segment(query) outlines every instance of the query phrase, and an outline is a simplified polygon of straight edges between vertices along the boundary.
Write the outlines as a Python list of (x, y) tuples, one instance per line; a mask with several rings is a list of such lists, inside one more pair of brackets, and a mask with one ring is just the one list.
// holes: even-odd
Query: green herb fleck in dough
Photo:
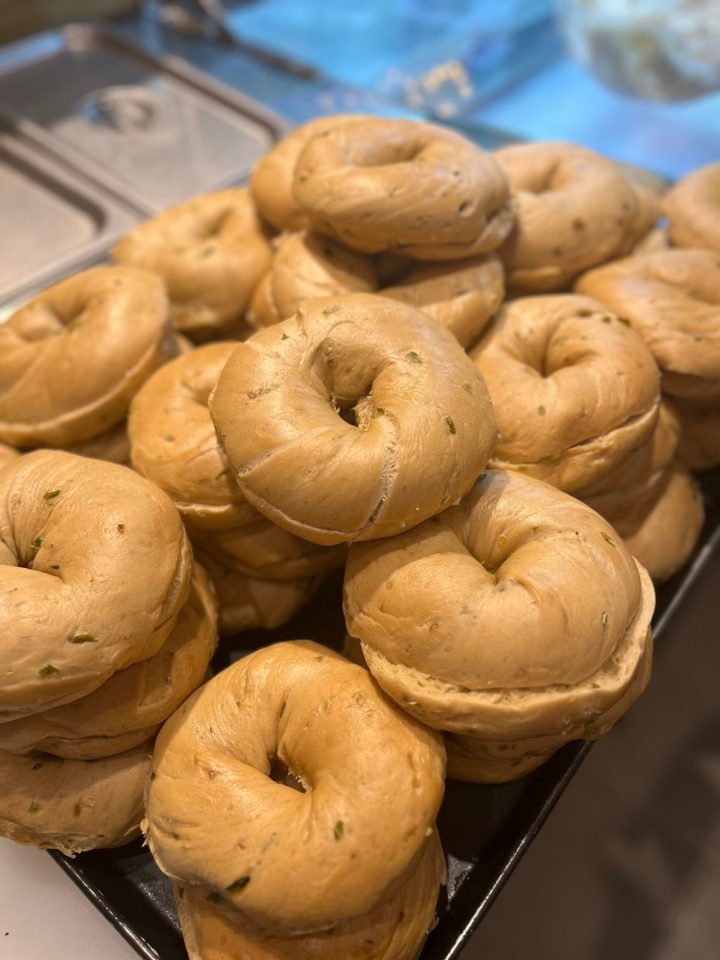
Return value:
[(208, 894), (206, 899), (212, 903), (218, 904), (224, 901), (222, 895), (215, 891), (212, 891)]
[(482, 473), (477, 477), (476, 482), (475, 480), (476, 485), (482, 483), (487, 477), (487, 473)]
[(219, 480), (230, 473), (230, 472), (229, 468), (226, 468), (218, 473), (214, 478), (214, 482)]
[(339, 820), (335, 823), (333, 830), (334, 837), (336, 841), (341, 840), (344, 834), (344, 825), (343, 821)]
[(385, 414), (385, 409), (381, 407), (377, 407), (376, 409), (376, 413), (381, 416)]
[(36, 770), (41, 768), (44, 765), (42, 761), (38, 761), (33, 764), (32, 770)]
[(29, 813), (34, 813), (38, 812), (41, 808), (40, 804), (36, 801), (32, 801), (28, 808)]
[(412, 363), (418, 364), (423, 363), (421, 358), (416, 351), (411, 351), (406, 354), (407, 360)]
[(42, 678), (46, 678), (60, 673), (60, 670), (51, 664), (47, 664), (38, 671), (39, 676)]
[(606, 542), (610, 545), (614, 547), (616, 545), (614, 540), (604, 531), (601, 531), (601, 535)]
[(602, 318), (602, 322), (607, 324), (611, 323), (612, 319), (612, 317), (608, 315), (604, 315)]
[(632, 326), (631, 325), (631, 321), (626, 317), (622, 316), (618, 316), (617, 318), (619, 322), (628, 327)]
[(287, 334), (288, 333), (283, 332), (281, 338), (281, 340), (285, 340), (289, 338)]
[(45, 492), (43, 496), (44, 500), (49, 501), (53, 500), (60, 495), (60, 489), (52, 489), (54, 490), (49, 490)]
[(94, 634), (90, 633), (77, 633), (70, 640), (71, 643), (74, 644), (97, 643), (97, 639)]
[(450, 434), (455, 435), (457, 431), (455, 424), (452, 418), (446, 415), (445, 420)]
[(73, 815), (75, 816), (79, 816), (81, 812), (81, 805), (78, 801), (74, 806), (73, 811)]
[(603, 612), (601, 620), (602, 620), (602, 624), (604, 627), (607, 626), (609, 618), (607, 611)]
[(31, 541), (30, 546), (33, 551), (39, 551), (43, 544), (43, 540), (41, 537), (37, 537)]
[(327, 307), (322, 310), (323, 315), (330, 315), (335, 313), (339, 311), (340, 307), (337, 305), (333, 305)]
[(537, 411), (540, 416), (544, 416), (546, 413), (546, 409), (544, 405), (540, 405), (539, 407), (538, 405)]
[(59, 564), (54, 564), (50, 566), (51, 571), (52, 570), (58, 571), (61, 569), (60, 568)]
[(246, 875), (238, 878), (225, 888), (227, 892), (233, 893), (238, 892), (244, 889), (250, 881), (250, 876)]

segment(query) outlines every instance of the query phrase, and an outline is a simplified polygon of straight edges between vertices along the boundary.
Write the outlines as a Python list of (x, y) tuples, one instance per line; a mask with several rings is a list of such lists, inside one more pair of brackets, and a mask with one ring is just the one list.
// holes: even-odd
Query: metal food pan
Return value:
[(12, 116), (20, 128), (29, 129), (37, 140), (80, 173), (104, 186), (148, 216), (186, 198), (246, 181), (254, 164), (285, 131), (284, 121), (256, 101), (218, 83), (180, 59), (169, 56), (157, 58), (110, 32), (91, 25), (73, 25), (14, 44), (0, 51), (0, 109)]
[(123, 204), (94, 184), (84, 179), (44, 150), (30, 135), (21, 133), (13, 124), (0, 118), (0, 188), (3, 234), (0, 261), (0, 305), (16, 302), (42, 285), (82, 268), (100, 257), (118, 237), (135, 224), (139, 218), (138, 212)]

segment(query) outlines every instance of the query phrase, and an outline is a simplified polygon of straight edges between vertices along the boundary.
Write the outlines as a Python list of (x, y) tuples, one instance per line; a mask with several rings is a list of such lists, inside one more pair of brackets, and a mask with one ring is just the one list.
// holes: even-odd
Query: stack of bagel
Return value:
[[(519, 145), (489, 154), (452, 131), (426, 123), (354, 116), (320, 118), (291, 133), (257, 165), (249, 186), (195, 198), (140, 225), (114, 247), (113, 263), (64, 280), (18, 311), (0, 331), (0, 580), (0, 613), (13, 640), (0, 655), (0, 826), (8, 836), (72, 851), (122, 842), (136, 832), (146, 788), (144, 831), (159, 867), (171, 877), (190, 960), (250, 957), (417, 958), (431, 923), (445, 867), (434, 825), (446, 774), (481, 784), (527, 775), (569, 740), (602, 736), (642, 693), (652, 669), (653, 580), (670, 578), (690, 557), (703, 524), (703, 502), (690, 470), (720, 463), (720, 253), (709, 229), (682, 248), (683, 183), (661, 199), (657, 187), (584, 148), (563, 144)], [(357, 664), (306, 640), (258, 649), (203, 685), (215, 642), (215, 607), (222, 634), (281, 626), (312, 597), (326, 572), (344, 567), (344, 621)], [(112, 812), (112, 825), (81, 818), (100, 805)], [(672, 221), (666, 235), (657, 233), (662, 210)], [(26, 639), (41, 638), (29, 659)]]
[(58, 848), (67, 853), (123, 844), (138, 834), (154, 736), (165, 719), (205, 680), (216, 642), (214, 599), (205, 573), (195, 567), (180, 518), (167, 496), (125, 467), (49, 449), (18, 457), (0, 473), (0, 569), (3, 648), (0, 669), (0, 834), (20, 841)]

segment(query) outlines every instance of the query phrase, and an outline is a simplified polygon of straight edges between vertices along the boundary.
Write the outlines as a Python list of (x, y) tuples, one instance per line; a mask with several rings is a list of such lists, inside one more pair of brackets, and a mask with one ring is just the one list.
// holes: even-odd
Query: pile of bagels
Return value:
[[(446, 866), (435, 823), (448, 777), (487, 785), (527, 775), (570, 740), (598, 738), (626, 712), (648, 683), (652, 658), (653, 581), (668, 580), (689, 561), (704, 522), (703, 500), (692, 472), (720, 466), (720, 164), (692, 174), (671, 189), (576, 145), (525, 143), (488, 153), (451, 130), (418, 121), (339, 116), (316, 119), (291, 133), (257, 164), (249, 188), (228, 189), (181, 204), (138, 226), (114, 247), (111, 263), (84, 271), (40, 292), (0, 329), (0, 835), (69, 853), (124, 844), (142, 831), (159, 868), (171, 878), (190, 960), (311, 959), (415, 960), (432, 925)], [(210, 663), (220, 636), (284, 626), (336, 569), (344, 569), (345, 635), (331, 648), (300, 637), (261, 647), (212, 677)]]

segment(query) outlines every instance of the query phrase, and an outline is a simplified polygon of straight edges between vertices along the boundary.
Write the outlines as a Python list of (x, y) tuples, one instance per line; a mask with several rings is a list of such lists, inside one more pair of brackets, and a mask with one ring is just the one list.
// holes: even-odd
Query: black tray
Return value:
[[(440, 905), (437, 922), (422, 953), (422, 960), (452, 960), (457, 957), (528, 847), (593, 744), (581, 741), (567, 745), (535, 772), (516, 782), (503, 785), (483, 786), (449, 782), (439, 818), (440, 833), (448, 859), (449, 880)], [(51, 855), (145, 960), (187, 960), (177, 921), (170, 881), (162, 875), (139, 840), (121, 849), (82, 854), (73, 860), (53, 851)], [(214, 662), (220, 670), (246, 650), (273, 641), (294, 637), (311, 638), (335, 646), (344, 631), (341, 608), (341, 576), (335, 576), (314, 602), (283, 628), (270, 634), (260, 631), (245, 634), (237, 644), (225, 641)], [(707, 504), (707, 518), (701, 541), (690, 564), (670, 582), (660, 587), (654, 623), (656, 641), (660, 641), (670, 617), (681, 613), (683, 598), (712, 553), (720, 549), (720, 470), (701, 477)]]

